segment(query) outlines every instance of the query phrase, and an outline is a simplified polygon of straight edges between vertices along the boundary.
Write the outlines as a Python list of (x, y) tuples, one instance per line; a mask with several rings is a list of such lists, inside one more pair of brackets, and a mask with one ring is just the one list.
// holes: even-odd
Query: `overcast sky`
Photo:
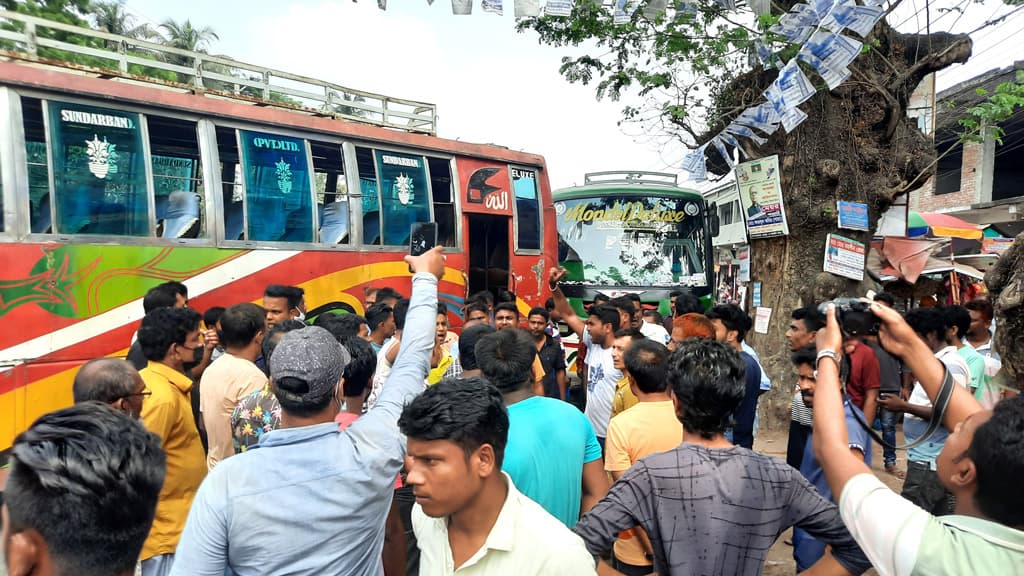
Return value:
[[(535, 32), (516, 33), (511, 0), (506, 0), (505, 16), (481, 12), (478, 0), (471, 16), (452, 16), (449, 1), (438, 0), (431, 6), (424, 0), (392, 0), (387, 11), (379, 10), (374, 0), (286, 0), (127, 0), (128, 9), (143, 21), (158, 23), (166, 18), (191, 19), (195, 26), (211, 25), (221, 37), (211, 51), (253, 64), (280, 69), (358, 89), (437, 104), (439, 136), (473, 142), (493, 143), (546, 156), (551, 184), (555, 189), (583, 182), (583, 173), (604, 170), (644, 170), (676, 172), (684, 151), (678, 148), (664, 150), (629, 126), (626, 134), (618, 125), (622, 102), (596, 101), (592, 86), (568, 84), (558, 73), (561, 58), (571, 50), (539, 45)], [(1008, 65), (1024, 55), (1010, 34), (1024, 30), (1024, 13), (1017, 13), (1010, 21), (975, 35), (975, 59), (939, 76), (939, 90), (992, 68)], [(968, 31), (988, 19), (1011, 10), (999, 0), (971, 5), (966, 15), (938, 12), (939, 2), (931, 2), (931, 28)], [(889, 19), (906, 32), (926, 27), (925, 0), (907, 0)]]

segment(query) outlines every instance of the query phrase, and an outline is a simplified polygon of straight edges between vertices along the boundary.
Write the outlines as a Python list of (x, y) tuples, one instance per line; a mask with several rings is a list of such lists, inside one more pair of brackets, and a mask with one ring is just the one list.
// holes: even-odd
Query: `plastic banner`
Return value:
[(503, 12), (502, 0), (481, 0), (481, 7), (484, 12), (494, 13), (502, 16)]
[(452, 0), (452, 11), (454, 15), (470, 15), (472, 12), (472, 0)]
[(574, 4), (574, 0), (550, 0), (545, 4), (544, 11), (547, 16), (555, 16), (566, 17), (570, 16)]
[(378, 6), (380, 10), (386, 10), (387, 6), (387, 0), (377, 0)]

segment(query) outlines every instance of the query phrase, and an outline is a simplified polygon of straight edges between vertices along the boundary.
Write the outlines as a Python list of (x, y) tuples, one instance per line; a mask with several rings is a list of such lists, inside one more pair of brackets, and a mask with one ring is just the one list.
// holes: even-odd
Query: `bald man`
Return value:
[(89, 361), (80, 368), (73, 382), (73, 397), (76, 404), (88, 401), (99, 401), (105, 403), (135, 419), (140, 417), (144, 397), (149, 395), (141, 376), (130, 362), (114, 358), (100, 358)]

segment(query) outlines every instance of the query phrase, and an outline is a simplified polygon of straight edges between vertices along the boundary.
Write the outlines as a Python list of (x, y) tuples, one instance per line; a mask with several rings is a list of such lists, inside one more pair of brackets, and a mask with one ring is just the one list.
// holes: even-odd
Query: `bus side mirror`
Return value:
[(713, 238), (718, 236), (720, 232), (720, 222), (717, 203), (713, 202), (708, 206), (707, 210), (709, 229), (709, 235)]

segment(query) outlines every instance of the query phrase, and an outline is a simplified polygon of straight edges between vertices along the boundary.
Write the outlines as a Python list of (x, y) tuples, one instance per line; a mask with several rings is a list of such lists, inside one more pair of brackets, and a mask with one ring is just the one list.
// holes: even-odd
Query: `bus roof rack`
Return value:
[(645, 184), (667, 186), (678, 186), (678, 178), (677, 174), (645, 171), (604, 171), (585, 174), (585, 185), (600, 184), (628, 184), (633, 185), (638, 184), (642, 185)]
[(61, 23), (10, 11), (0, 11), (0, 60), (25, 61), (43, 67), (63, 69), (109, 79), (148, 84), (202, 95), (358, 122), (405, 131), (436, 135), (436, 105), (351, 89), (335, 84), (287, 72), (244, 63), (231, 58), (184, 50), (157, 43)]

